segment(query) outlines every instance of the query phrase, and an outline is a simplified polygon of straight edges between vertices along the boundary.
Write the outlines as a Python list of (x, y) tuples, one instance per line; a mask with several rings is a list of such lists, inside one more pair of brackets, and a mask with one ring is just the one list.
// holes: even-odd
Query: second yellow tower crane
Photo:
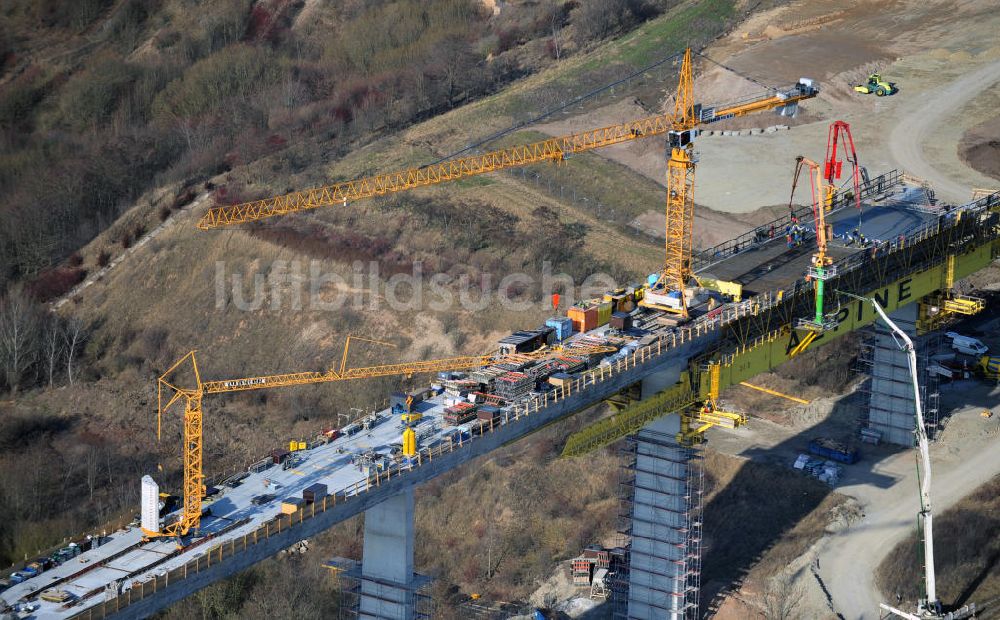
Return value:
[(648, 137), (666, 134), (670, 155), (667, 165), (667, 189), (664, 263), (657, 280), (643, 304), (686, 316), (688, 312), (684, 292), (691, 279), (692, 271), (695, 160), (693, 142), (699, 125), (779, 108), (786, 115), (793, 113), (800, 101), (817, 96), (818, 90), (811, 80), (803, 79), (791, 87), (771, 90), (761, 95), (730, 104), (710, 107), (694, 103), (692, 51), (688, 48), (683, 55), (673, 110), (667, 113), (524, 145), (499, 149), (484, 154), (451, 159), (433, 165), (366, 177), (260, 200), (209, 209), (197, 224), (200, 229), (207, 230), (253, 222), (277, 216), (325, 207), (346, 206), (349, 202), (428, 186), (486, 173), (549, 161), (561, 161), (570, 155)]

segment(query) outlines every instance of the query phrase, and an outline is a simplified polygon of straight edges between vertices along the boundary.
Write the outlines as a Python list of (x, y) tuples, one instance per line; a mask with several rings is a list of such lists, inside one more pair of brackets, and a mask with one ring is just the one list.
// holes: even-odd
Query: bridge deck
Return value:
[[(801, 225), (807, 229), (806, 237), (800, 246), (789, 248), (786, 239), (784, 226), (775, 226), (773, 239), (769, 234), (760, 242), (749, 242), (737, 251), (718, 256), (716, 261), (699, 269), (698, 274), (715, 279), (740, 283), (744, 289), (744, 297), (788, 288), (806, 272), (815, 249), (814, 227), (811, 222), (801, 221)], [(877, 242), (890, 241), (917, 229), (938, 217), (945, 210), (927, 208), (926, 196), (922, 188), (898, 187), (895, 194), (877, 201), (864, 201), (860, 212), (855, 206), (842, 206), (827, 215), (827, 221), (832, 226), (833, 237), (828, 244), (828, 254), (836, 261), (865, 250), (845, 240), (856, 228), (869, 240)]]

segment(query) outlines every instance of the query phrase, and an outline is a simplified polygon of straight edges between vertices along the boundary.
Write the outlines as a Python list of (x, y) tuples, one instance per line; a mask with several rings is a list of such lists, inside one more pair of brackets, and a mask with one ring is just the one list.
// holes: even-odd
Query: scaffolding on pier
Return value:
[(610, 583), (613, 618), (627, 620), (650, 618), (669, 618), (676, 620), (698, 617), (700, 589), (703, 493), (703, 469), (697, 448), (679, 445), (674, 436), (645, 429), (627, 440), (621, 451), (622, 461), (619, 482), (619, 529), (621, 556)]

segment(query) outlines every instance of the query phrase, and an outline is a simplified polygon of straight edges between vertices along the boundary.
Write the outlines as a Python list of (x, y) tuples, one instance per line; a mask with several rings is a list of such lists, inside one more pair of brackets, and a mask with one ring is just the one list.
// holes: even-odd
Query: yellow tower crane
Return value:
[[(413, 374), (476, 368), (503, 361), (529, 361), (542, 360), (568, 353), (585, 355), (616, 352), (618, 348), (613, 346), (549, 347), (530, 352), (505, 355), (497, 353), (372, 366), (347, 368), (347, 360), (352, 340), (362, 340), (379, 344), (386, 344), (379, 341), (348, 336), (339, 369), (256, 376), (214, 381), (202, 381), (194, 350), (185, 355), (158, 378), (157, 393), (158, 404), (157, 419), (157, 438), (161, 437), (163, 415), (179, 402), (184, 402), (183, 423), (183, 504), (180, 518), (158, 532), (143, 530), (147, 537), (181, 537), (198, 530), (202, 512), (202, 501), (205, 491), (203, 467), (203, 424), (202, 401), (206, 395), (388, 376), (409, 376)], [(415, 445), (415, 436), (411, 428), (409, 434), (404, 433), (404, 453), (409, 439), (411, 448)]]
[(686, 316), (687, 308), (683, 292), (691, 278), (695, 159), (692, 145), (700, 125), (777, 108), (786, 114), (793, 114), (800, 101), (816, 96), (818, 90), (810, 80), (803, 79), (791, 87), (770, 90), (759, 96), (724, 105), (708, 107), (694, 102), (692, 54), (690, 48), (684, 52), (674, 106), (671, 112), (569, 135), (475, 155), (451, 159), (428, 166), (372, 176), (239, 204), (210, 208), (196, 224), (202, 230), (215, 229), (323, 207), (344, 206), (357, 200), (395, 193), (501, 170), (548, 161), (561, 161), (571, 155), (647, 137), (666, 134), (670, 152), (667, 168), (667, 191), (664, 265), (657, 281), (642, 303)]

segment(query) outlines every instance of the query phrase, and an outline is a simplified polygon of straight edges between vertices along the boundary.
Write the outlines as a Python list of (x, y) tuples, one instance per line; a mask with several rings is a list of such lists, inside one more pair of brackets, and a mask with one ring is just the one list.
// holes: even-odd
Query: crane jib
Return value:
[[(653, 116), (561, 137), (554, 137), (530, 144), (498, 149), (491, 152), (441, 162), (423, 167), (358, 179), (246, 203), (212, 208), (198, 221), (198, 228), (205, 230), (245, 223), (325, 206), (344, 205), (351, 201), (427, 186), (471, 176), (548, 161), (560, 161), (570, 155), (646, 137), (667, 133), (679, 121), (673, 113)], [(816, 96), (818, 89), (807, 79), (788, 88), (778, 89), (724, 105), (708, 107), (693, 105), (693, 126), (745, 115), (770, 109), (779, 109), (785, 115), (793, 111), (799, 101)]]

